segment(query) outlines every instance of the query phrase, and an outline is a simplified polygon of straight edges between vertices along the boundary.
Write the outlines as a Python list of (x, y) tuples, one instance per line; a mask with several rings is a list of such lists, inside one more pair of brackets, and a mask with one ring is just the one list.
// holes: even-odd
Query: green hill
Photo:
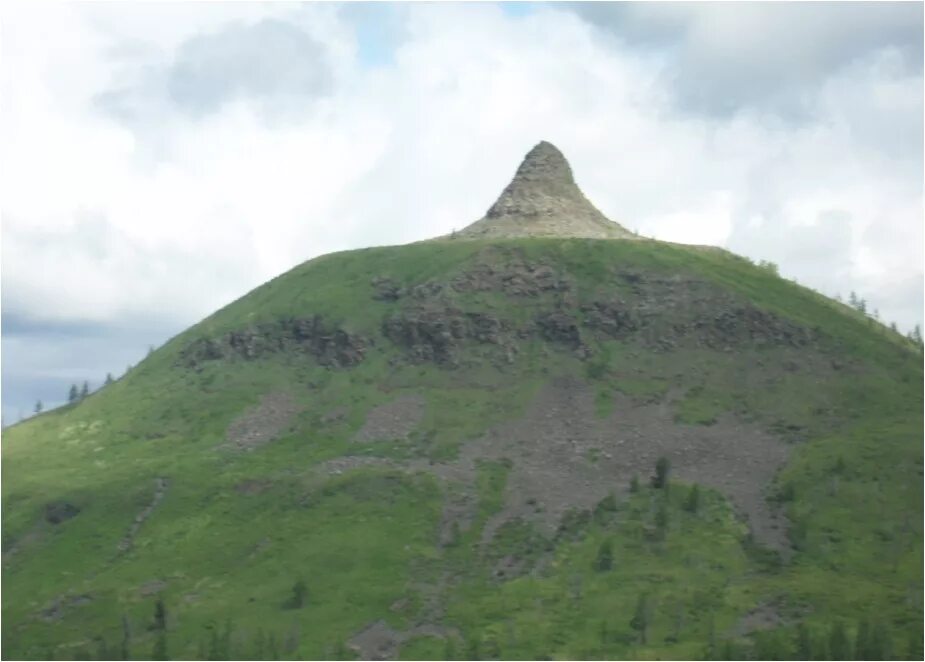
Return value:
[(922, 653), (922, 358), (906, 340), (847, 308), (724, 251), (651, 241), (563, 236), (561, 223), (550, 236), (455, 237), (409, 245), (338, 253), (311, 260), (255, 290), (168, 342), (119, 380), (82, 401), (5, 429), (2, 444), (3, 565), (2, 640), (5, 659), (132, 658), (673, 659), (919, 658)]

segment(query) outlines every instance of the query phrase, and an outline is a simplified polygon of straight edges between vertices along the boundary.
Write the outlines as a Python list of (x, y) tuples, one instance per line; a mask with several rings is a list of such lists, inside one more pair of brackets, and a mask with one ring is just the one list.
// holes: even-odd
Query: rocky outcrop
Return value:
[(581, 307), (581, 312), (585, 326), (602, 332), (608, 336), (616, 338), (626, 337), (638, 330), (640, 324), (636, 316), (624, 302), (617, 300), (610, 301), (596, 301)]
[(549, 341), (562, 344), (573, 349), (579, 348), (582, 344), (581, 332), (575, 318), (568, 312), (561, 310), (539, 314), (536, 318), (535, 323), (541, 337)]
[(562, 153), (550, 143), (543, 141), (530, 150), (516, 172), (514, 177), (482, 219), (453, 235), (452, 239), (469, 239), (540, 236), (635, 239), (636, 235), (608, 219), (588, 201), (575, 182), (571, 168)]
[(492, 291), (501, 292), (508, 296), (521, 297), (534, 297), (544, 293), (564, 292), (570, 289), (570, 284), (565, 277), (550, 266), (525, 262), (509, 262), (498, 266), (482, 263), (456, 276), (450, 282), (450, 287), (457, 292), (477, 292)]
[(415, 306), (389, 316), (383, 321), (382, 330), (384, 336), (406, 351), (408, 357), (417, 362), (431, 361), (443, 365), (457, 365), (457, 348), (467, 339), (480, 343), (500, 345), (506, 332), (506, 326), (499, 318), (485, 313), (466, 312), (454, 307), (437, 305)]
[(230, 424), (226, 433), (227, 442), (224, 446), (237, 450), (250, 451), (278, 438), (302, 407), (288, 394), (281, 392), (266, 394), (258, 405), (244, 412)]
[(281, 320), (227, 333), (218, 338), (202, 338), (193, 342), (182, 352), (180, 361), (186, 367), (197, 367), (206, 361), (234, 359), (254, 360), (278, 353), (306, 353), (312, 356), (322, 365), (340, 368), (358, 365), (363, 359), (370, 341), (357, 334), (350, 333), (343, 329), (328, 325), (320, 315), (309, 318)]

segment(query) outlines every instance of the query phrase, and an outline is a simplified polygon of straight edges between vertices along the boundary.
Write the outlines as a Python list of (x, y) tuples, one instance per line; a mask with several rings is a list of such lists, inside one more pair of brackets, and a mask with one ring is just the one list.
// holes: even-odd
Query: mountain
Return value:
[(922, 356), (916, 346), (860, 313), (718, 248), (677, 245), (640, 238), (602, 216), (580, 192), (564, 157), (549, 143), (538, 144), (485, 217), (452, 236), (409, 245), (348, 251), (312, 259), (265, 284), (169, 341), (120, 379), (76, 404), (39, 415), (4, 431), (2, 443), (2, 645), (5, 658), (412, 659), (837, 659), (914, 658), (922, 655)]

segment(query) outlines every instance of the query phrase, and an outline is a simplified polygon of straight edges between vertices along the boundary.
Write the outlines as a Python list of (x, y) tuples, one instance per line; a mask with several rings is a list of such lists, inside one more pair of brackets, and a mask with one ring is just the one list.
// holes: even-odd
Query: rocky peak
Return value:
[(575, 182), (569, 163), (559, 149), (543, 140), (530, 150), (517, 170), (514, 177), (483, 218), (456, 234), (459, 238), (475, 238), (545, 236), (605, 238), (634, 238), (635, 236), (620, 225), (609, 220), (587, 200)]

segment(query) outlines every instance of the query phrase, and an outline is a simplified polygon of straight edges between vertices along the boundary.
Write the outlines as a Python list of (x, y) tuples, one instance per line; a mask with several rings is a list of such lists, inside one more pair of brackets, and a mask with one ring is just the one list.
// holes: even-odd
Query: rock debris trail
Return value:
[(557, 379), (542, 389), (522, 418), (497, 426), (481, 437), (462, 444), (456, 461), (432, 464), (426, 460), (401, 461), (381, 458), (347, 456), (331, 460), (318, 467), (323, 473), (336, 474), (361, 466), (375, 465), (410, 471), (424, 471), (436, 475), (444, 489), (444, 509), (441, 526), (441, 543), (446, 543), (454, 526), (466, 531), (474, 519), (478, 504), (475, 486), (479, 461), (511, 461), (502, 509), (485, 524), (482, 542), (489, 542), (502, 524), (517, 519), (534, 522), (544, 532), (552, 536), (568, 509), (591, 509), (610, 492), (626, 493), (633, 475), (647, 481), (659, 456), (669, 458), (673, 479), (711, 487), (724, 494), (748, 525), (756, 541), (785, 553), (788, 549), (786, 519), (769, 504), (766, 493), (777, 472), (787, 461), (790, 445), (755, 425), (744, 424), (727, 415), (710, 426), (677, 424), (667, 403), (639, 404), (620, 394), (615, 395), (613, 414), (603, 419), (595, 414), (594, 392), (579, 380)]
[(442, 638), (459, 633), (455, 628), (448, 628), (431, 624), (423, 624), (415, 626), (403, 631), (396, 630), (383, 620), (379, 620), (370, 624), (351, 638), (348, 643), (348, 647), (356, 652), (361, 660), (388, 660), (394, 657), (402, 643), (415, 637), (426, 636)]
[(222, 447), (241, 451), (251, 451), (280, 437), (294, 417), (301, 410), (301, 406), (288, 394), (283, 392), (265, 394), (257, 406), (250, 408), (238, 417), (229, 425), (226, 435), (227, 442)]
[(127, 534), (118, 544), (117, 549), (119, 553), (127, 552), (133, 545), (135, 537), (143, 524), (151, 515), (160, 503), (165, 495), (170, 482), (167, 478), (159, 477), (155, 479), (155, 491), (151, 502), (135, 518)]

